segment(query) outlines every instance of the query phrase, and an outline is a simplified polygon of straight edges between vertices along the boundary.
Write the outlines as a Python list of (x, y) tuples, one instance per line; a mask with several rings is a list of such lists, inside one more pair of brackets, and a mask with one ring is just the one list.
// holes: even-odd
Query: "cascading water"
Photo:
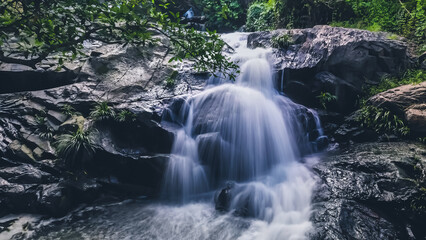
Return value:
[[(315, 182), (308, 169), (298, 161), (303, 153), (312, 151), (312, 138), (316, 138), (322, 134), (317, 117), (314, 112), (294, 103), (286, 97), (282, 96), (274, 89), (272, 69), (267, 59), (272, 50), (259, 48), (252, 50), (245, 47), (246, 34), (236, 33), (222, 36), (236, 51), (231, 57), (240, 63), (242, 72), (234, 84), (224, 81), (211, 80), (205, 91), (186, 100), (180, 112), (180, 120), (183, 127), (177, 132), (171, 158), (164, 180), (164, 193), (166, 197), (186, 203), (191, 200), (198, 200), (201, 194), (209, 193), (228, 184), (225, 197), (216, 195), (216, 201), (224, 201), (223, 207), (236, 214), (257, 218), (245, 233), (240, 234), (240, 239), (304, 239), (312, 226), (309, 220), (311, 195)], [(312, 116), (316, 134), (306, 133), (310, 121), (305, 120), (308, 115)]]
[[(66, 220), (41, 236), (32, 239), (123, 239), (162, 240), (170, 239), (183, 240), (245, 240), (260, 239), (271, 240), (306, 239), (310, 228), (311, 196), (315, 182), (313, 177), (305, 165), (312, 161), (313, 157), (305, 155), (315, 152), (323, 138), (318, 117), (314, 111), (294, 103), (274, 90), (273, 75), (268, 59), (271, 49), (247, 49), (245, 45), (247, 34), (237, 33), (222, 36), (235, 50), (232, 58), (240, 63), (242, 72), (235, 83), (212, 78), (204, 91), (183, 101), (177, 100), (173, 103), (164, 118), (164, 124), (177, 124), (178, 128), (168, 167), (164, 179), (164, 196), (171, 201), (154, 203), (144, 200), (126, 201), (111, 205), (86, 209), (99, 213), (80, 221), (83, 211), (77, 214), (77, 221), (70, 222)], [(51, 225), (49, 221), (40, 224)]]

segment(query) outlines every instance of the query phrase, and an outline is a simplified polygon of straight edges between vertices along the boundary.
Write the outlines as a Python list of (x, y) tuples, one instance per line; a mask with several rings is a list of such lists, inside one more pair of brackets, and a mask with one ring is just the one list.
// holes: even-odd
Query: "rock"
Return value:
[(410, 84), (391, 89), (384, 92), (378, 94), (372, 97), (368, 101), (373, 105), (379, 107), (385, 108), (401, 116), (405, 115), (404, 114), (406, 109), (413, 105), (426, 103), (426, 81), (415, 85)]
[(22, 165), (0, 169), (0, 177), (7, 180), (8, 182), (22, 184), (33, 184), (50, 183), (56, 180), (52, 175), (41, 170), (29, 164), (22, 164)]
[(70, 132), (74, 132), (78, 129), (83, 127), (86, 120), (83, 116), (78, 115), (74, 115), (68, 120), (62, 123), (59, 127), (58, 131), (63, 133)]
[(337, 111), (342, 113), (346, 113), (350, 112), (355, 109), (358, 103), (358, 96), (360, 92), (356, 87), (342, 79), (337, 77), (329, 72), (321, 72), (316, 74), (314, 80), (314, 88), (313, 90), (317, 96), (322, 92), (327, 92), (337, 97), (336, 101), (330, 103), (328, 109)]
[(310, 238), (315, 239), (409, 239), (410, 233), (414, 233), (415, 239), (423, 239), (426, 235), (423, 224), (426, 220), (426, 208), (422, 208), (426, 200), (426, 196), (423, 192), (422, 187), (426, 186), (426, 159), (422, 154), (426, 149), (417, 145), (400, 142), (394, 143), (373, 143), (352, 145), (349, 149), (344, 149), (325, 158), (312, 168), (320, 180), (313, 197), (314, 212), (312, 218), (315, 231)]
[(405, 111), (405, 117), (410, 128), (412, 134), (424, 136), (426, 135), (426, 104), (414, 104), (416, 105), (412, 105), (407, 109)]
[(54, 123), (52, 124), (59, 125), (63, 123), (63, 122), (67, 120), (68, 117), (66, 115), (56, 111), (50, 110), (47, 112), (47, 116), (48, 120), (52, 121)]
[(33, 155), (32, 150), (27, 147), (28, 146), (21, 144), (18, 140), (14, 140), (9, 146), (9, 147), (12, 151), (16, 153), (17, 157), (18, 156), (27, 162), (31, 162), (35, 161), (35, 159)]
[[(52, 183), (54, 184), (40, 185), (40, 193), (37, 200), (39, 207), (41, 211), (47, 213), (51, 216), (55, 216), (56, 217), (65, 215), (70, 209), (72, 205), (71, 198), (70, 196), (65, 195), (66, 191), (65, 187), (64, 187), (59, 183)], [(77, 197), (79, 196), (74, 196)]]
[[(317, 89), (321, 91), (329, 91), (339, 97), (339, 110), (348, 113), (356, 107), (357, 94), (361, 91), (365, 83), (378, 83), (382, 74), (397, 74), (402, 72), (414, 63), (407, 51), (407, 45), (400, 41), (389, 40), (385, 33), (376, 33), (362, 30), (325, 26), (317, 26), (306, 29), (278, 30), (267, 32), (258, 32), (248, 35), (248, 46), (253, 48), (258, 47), (268, 47), (272, 45), (271, 37), (281, 34), (290, 34), (296, 42), (287, 49), (274, 49), (273, 61), (276, 71), (285, 70), (290, 82), (284, 84), (289, 84), (294, 81), (305, 84), (310, 89)], [(314, 90), (309, 98), (314, 99), (319, 93)], [(283, 91), (291, 95), (293, 87)]]

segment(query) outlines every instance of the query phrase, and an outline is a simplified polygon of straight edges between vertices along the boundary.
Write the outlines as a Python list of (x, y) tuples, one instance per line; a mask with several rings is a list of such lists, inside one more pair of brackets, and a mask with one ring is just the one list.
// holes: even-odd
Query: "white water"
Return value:
[[(232, 58), (240, 62), (241, 74), (235, 83), (224, 81), (212, 80), (206, 90), (188, 100), (180, 113), (184, 127), (177, 132), (170, 162), (164, 180), (164, 195), (170, 199), (178, 200), (185, 205), (177, 209), (187, 212), (192, 205), (188, 202), (201, 199), (202, 195), (223, 188), (228, 181), (233, 181), (231, 190), (230, 211), (237, 213), (243, 211), (245, 215), (259, 220), (252, 221), (247, 230), (238, 234), (238, 239), (305, 239), (312, 226), (309, 219), (311, 210), (311, 196), (315, 181), (307, 168), (299, 162), (302, 153), (311, 148), (306, 134), (301, 130), (304, 123), (296, 115), (300, 108), (286, 97), (279, 95), (274, 88), (272, 71), (268, 58), (271, 49), (260, 49), (251, 50), (246, 47), (246, 35), (238, 33), (224, 35), (224, 39), (236, 50)], [(319, 124), (317, 117), (314, 113), (315, 123)], [(232, 238), (224, 237), (220, 239), (235, 239), (234, 234)], [(188, 233), (187, 239), (195, 237)], [(181, 222), (188, 221), (182, 217)], [(221, 220), (216, 218), (213, 222)]]

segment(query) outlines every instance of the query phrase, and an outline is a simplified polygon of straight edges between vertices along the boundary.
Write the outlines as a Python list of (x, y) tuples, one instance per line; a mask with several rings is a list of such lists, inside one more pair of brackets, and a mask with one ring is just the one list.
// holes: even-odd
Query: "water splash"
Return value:
[(230, 181), (235, 182), (229, 190), (229, 203), (228, 210), (237, 214), (256, 218), (262, 220), (252, 225), (248, 231), (241, 235), (241, 239), (304, 239), (311, 226), (309, 219), (311, 208), (310, 204), (312, 192), (315, 182), (309, 170), (298, 161), (301, 155), (315, 150), (311, 141), (322, 134), (316, 114), (312, 111), (294, 103), (289, 99), (281, 95), (274, 89), (272, 68), (267, 59), (271, 49), (248, 49), (245, 45), (246, 34), (228, 34), (223, 37), (234, 49), (233, 59), (238, 60), (241, 66), (241, 74), (235, 83), (214, 80), (206, 90), (188, 99), (181, 110), (182, 128), (177, 133), (169, 166), (165, 175), (164, 190), (165, 195), (183, 202), (196, 199), (198, 195), (216, 190)]

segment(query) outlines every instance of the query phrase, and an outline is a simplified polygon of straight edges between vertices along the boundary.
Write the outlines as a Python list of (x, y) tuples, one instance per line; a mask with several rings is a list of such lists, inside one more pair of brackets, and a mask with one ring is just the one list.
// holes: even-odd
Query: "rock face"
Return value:
[[(278, 30), (269, 32), (260, 32), (251, 34), (248, 39), (248, 45), (252, 47), (268, 47), (273, 45), (272, 38), (283, 35), (291, 36), (287, 43), (282, 44), (286, 47), (274, 50), (274, 63), (276, 70), (280, 72), (278, 81), (284, 80), (284, 91), (297, 100), (303, 104), (314, 105), (315, 99), (321, 92), (328, 92), (337, 96), (340, 105), (332, 107), (335, 110), (346, 113), (354, 110), (357, 104), (357, 96), (365, 84), (373, 84), (378, 82), (383, 74), (396, 74), (406, 69), (413, 61), (407, 53), (407, 46), (402, 42), (388, 39), (385, 33), (375, 33), (367, 31), (326, 26), (316, 26), (312, 28), (306, 29)], [(306, 94), (294, 96), (293, 96), (297, 89)], [(307, 91), (312, 93), (306, 95)]]
[(422, 83), (414, 85), (404, 85), (378, 94), (370, 98), (369, 102), (375, 106), (384, 108), (389, 110), (401, 116), (404, 116), (410, 128), (415, 135), (425, 136), (426, 134), (426, 82), (422, 82)]
[(310, 238), (315, 239), (424, 239), (426, 235), (424, 224), (426, 220), (426, 194), (425, 190), (426, 182), (426, 149), (412, 144), (397, 142), (399, 143), (371, 143), (352, 146), (350, 150), (343, 151), (332, 154), (313, 167), (314, 171), (320, 179), (313, 201), (314, 207), (314, 213), (312, 219), (315, 225), (315, 232)]
[[(61, 215), (77, 204), (97, 197), (101, 187), (110, 191), (117, 191), (121, 193), (153, 196), (159, 192), (162, 177), (173, 142), (173, 128), (161, 124), (164, 109), (172, 102), (175, 97), (199, 91), (203, 88), (207, 75), (192, 74), (191, 62), (185, 62), (179, 70), (174, 87), (166, 87), (165, 80), (173, 71), (168, 62), (167, 41), (163, 41), (158, 46), (145, 49), (112, 45), (93, 45), (86, 48), (90, 57), (85, 63), (78, 66), (77, 79), (62, 76), (61, 80), (67, 80), (50, 86), (48, 78), (45, 86), (34, 78), (44, 78), (51, 74), (56, 75), (53, 62), (52, 68), (35, 70), (1, 66), (0, 73), (1, 81), (10, 82), (19, 77), (26, 81), (19, 84), (30, 87), (25, 89), (15, 88), (1, 89), (0, 93), (24, 90), (38, 90), (0, 95), (0, 177), (3, 184), (0, 190), (0, 215), (12, 212), (32, 212)], [(55, 139), (62, 134), (75, 131), (80, 127), (90, 125), (96, 129), (95, 143), (96, 153), (88, 171), (92, 178), (81, 176), (76, 179), (68, 174), (55, 149)], [(97, 123), (89, 120), (89, 114), (95, 103), (105, 101), (117, 111), (126, 110), (135, 114), (135, 121), (121, 123), (113, 120)], [(41, 117), (52, 134), (52, 139), (45, 138), (39, 122)], [(62, 111), (65, 104), (72, 106), (79, 114), (69, 116)], [(31, 79), (36, 82), (30, 84)], [(17, 71), (11, 72), (11, 68)]]

